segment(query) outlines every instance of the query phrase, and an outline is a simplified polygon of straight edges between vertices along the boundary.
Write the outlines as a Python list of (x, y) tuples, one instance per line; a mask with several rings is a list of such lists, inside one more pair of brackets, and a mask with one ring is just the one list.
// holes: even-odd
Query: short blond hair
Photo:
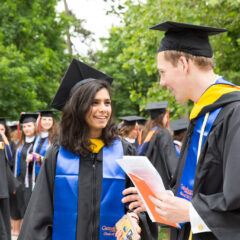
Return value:
[(200, 56), (196, 56), (183, 52), (172, 50), (166, 50), (168, 51), (164, 51), (164, 59), (172, 63), (172, 65), (176, 67), (179, 59), (182, 56), (186, 58), (187, 59), (191, 59), (196, 66), (201, 70), (205, 71), (214, 69), (214, 59), (213, 57), (211, 58)]

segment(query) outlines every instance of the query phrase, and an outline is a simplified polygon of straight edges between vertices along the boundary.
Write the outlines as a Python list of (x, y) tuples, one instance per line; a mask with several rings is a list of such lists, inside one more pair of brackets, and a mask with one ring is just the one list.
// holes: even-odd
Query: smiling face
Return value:
[(173, 66), (171, 62), (166, 60), (164, 56), (164, 52), (159, 52), (157, 58), (157, 64), (158, 70), (161, 76), (160, 79), (160, 85), (165, 87), (170, 90), (175, 97), (177, 101), (182, 102), (183, 102), (189, 99), (188, 93), (189, 94), (188, 88), (189, 84), (187, 80), (186, 73), (185, 62), (178, 62), (177, 66)]
[(42, 130), (48, 132), (46, 131), (50, 130), (53, 125), (53, 118), (51, 117), (41, 117), (41, 124)]
[(23, 134), (24, 132), (25, 136), (29, 137), (33, 137), (35, 134), (35, 123), (31, 122), (27, 123), (23, 123), (22, 126)]
[(0, 124), (0, 133), (1, 133), (5, 134), (6, 130), (4, 125), (2, 124)]
[(102, 132), (102, 131), (106, 126), (111, 116), (112, 111), (111, 102), (110, 96), (108, 91), (106, 88), (102, 88), (102, 89), (98, 91), (94, 97), (91, 105), (90, 108), (86, 114), (85, 119), (86, 122), (89, 128), (89, 137), (92, 138), (97, 138), (101, 136)]

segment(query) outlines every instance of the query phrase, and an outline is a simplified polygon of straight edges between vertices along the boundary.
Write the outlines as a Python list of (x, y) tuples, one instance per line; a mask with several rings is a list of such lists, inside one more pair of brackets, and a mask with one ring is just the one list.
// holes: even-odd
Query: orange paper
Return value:
[(135, 186), (138, 190), (145, 202), (151, 213), (156, 221), (157, 222), (161, 223), (175, 227), (179, 227), (178, 226), (177, 224), (168, 222), (162, 219), (156, 211), (155, 208), (155, 206), (150, 199), (149, 196), (153, 196), (153, 197), (157, 198), (156, 196), (149, 187), (143, 179), (139, 178), (133, 174), (130, 173), (128, 174)]

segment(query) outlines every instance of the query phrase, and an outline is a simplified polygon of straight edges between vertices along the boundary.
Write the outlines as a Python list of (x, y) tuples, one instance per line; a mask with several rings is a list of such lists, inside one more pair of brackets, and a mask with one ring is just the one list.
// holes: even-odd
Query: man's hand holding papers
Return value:
[(157, 194), (157, 198), (155, 198), (151, 196), (149, 196), (150, 200), (154, 203), (156, 212), (159, 214), (162, 219), (168, 222), (177, 223), (189, 222), (190, 220), (189, 212), (190, 202), (186, 200), (172, 195), (167, 192), (163, 193)]
[[(156, 207), (154, 203), (150, 200), (150, 196), (157, 198), (158, 194), (166, 193), (166, 190), (163, 184), (161, 176), (159, 174), (148, 159), (147, 157), (143, 156), (124, 156), (123, 159), (116, 160), (121, 167), (127, 174), (130, 178), (134, 184), (136, 188), (132, 188), (125, 191), (124, 193), (133, 193), (133, 195), (129, 195), (124, 198), (123, 202), (133, 201), (131, 208), (136, 208), (136, 212), (138, 212), (146, 210), (150, 218), (153, 222), (158, 222), (169, 225), (174, 227), (178, 227), (178, 223), (177, 225), (176, 222), (170, 222), (163, 220), (157, 211), (156, 212)], [(136, 191), (140, 195), (138, 196), (136, 195)]]

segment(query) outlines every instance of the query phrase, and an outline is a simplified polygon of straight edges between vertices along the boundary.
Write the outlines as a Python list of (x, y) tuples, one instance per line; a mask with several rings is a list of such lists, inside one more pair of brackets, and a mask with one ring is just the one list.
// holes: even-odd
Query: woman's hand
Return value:
[(157, 194), (157, 198), (152, 197), (154, 196), (149, 196), (150, 200), (154, 203), (156, 211), (160, 216), (163, 220), (170, 222), (175, 223), (189, 222), (190, 220), (189, 212), (190, 202), (186, 200), (172, 195), (168, 193), (159, 193), (161, 194)]
[(33, 154), (31, 153), (29, 154), (28, 154), (26, 158), (26, 162), (30, 162), (33, 161)]
[(34, 158), (34, 162), (35, 161), (41, 162), (42, 160), (42, 156), (37, 153), (32, 153)]
[(134, 212), (137, 213), (141, 212), (146, 211), (146, 209), (140, 197), (137, 192), (137, 189), (135, 187), (132, 187), (125, 189), (123, 192), (124, 195), (127, 195), (122, 200), (123, 203), (132, 202), (129, 205), (129, 209), (132, 210), (134, 209)]
[(34, 161), (41, 162), (42, 160), (42, 156), (36, 153), (31, 153), (27, 155), (26, 162), (30, 162)]
[[(139, 218), (136, 213), (132, 212), (128, 214), (130, 217), (132, 221), (134, 229), (135, 229), (138, 234), (142, 233), (141, 232), (141, 229), (139, 225)], [(122, 230), (118, 230), (115, 235), (117, 239), (118, 240), (123, 240), (122, 235), (123, 234)]]

